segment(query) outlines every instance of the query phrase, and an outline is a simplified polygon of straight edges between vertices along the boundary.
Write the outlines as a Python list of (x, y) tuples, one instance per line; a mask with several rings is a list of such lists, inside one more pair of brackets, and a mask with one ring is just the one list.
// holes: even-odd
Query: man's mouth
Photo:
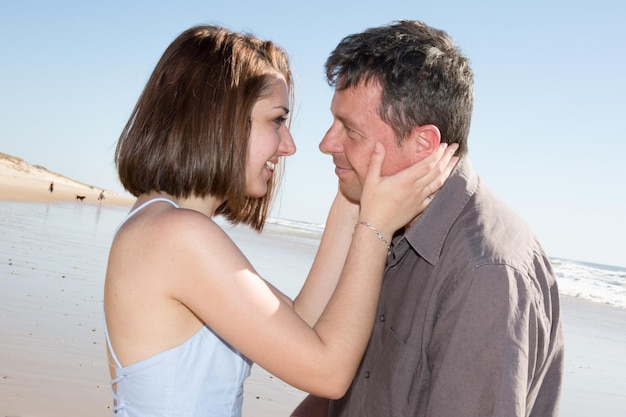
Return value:
[(267, 161), (265, 164), (265, 165), (270, 171), (274, 171), (275, 167), (275, 163), (271, 162), (272, 161)]
[(351, 170), (348, 167), (349, 165), (345, 163), (340, 163), (334, 162), (336, 172), (337, 171), (341, 171), (339, 172)]
[(351, 170), (346, 168), (344, 168), (338, 165), (335, 165), (335, 174), (339, 177), (341, 177), (346, 174), (350, 172), (351, 172)]

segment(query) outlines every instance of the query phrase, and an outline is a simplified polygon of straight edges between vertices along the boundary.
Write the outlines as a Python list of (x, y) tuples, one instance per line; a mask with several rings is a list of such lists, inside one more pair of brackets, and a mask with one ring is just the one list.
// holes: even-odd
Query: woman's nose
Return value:
[(291, 134), (289, 130), (285, 128), (286, 133), (281, 136), (281, 140), (279, 149), (282, 156), (287, 156), (292, 155), (296, 152), (296, 148), (295, 143)]

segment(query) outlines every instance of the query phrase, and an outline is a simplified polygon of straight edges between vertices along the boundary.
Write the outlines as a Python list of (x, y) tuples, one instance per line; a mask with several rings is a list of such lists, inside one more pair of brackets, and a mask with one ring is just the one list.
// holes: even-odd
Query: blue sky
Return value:
[(295, 119), (291, 129), (299, 151), (288, 160), (282, 191), (272, 216), (321, 224), (337, 187), (331, 158), (320, 153), (317, 147), (331, 121), (329, 106), (333, 90), (325, 84), (322, 67), (326, 56), (343, 36), (398, 19), (418, 19), (449, 32), (472, 61), (475, 74), (475, 110), (470, 139), (470, 158), (483, 179), (530, 224), (551, 256), (626, 267), (626, 143), (624, 135), (626, 120), (626, 6), (619, 0), (444, 1), (381, 0), (292, 2), (236, 0), (226, 1), (23, 1), (18, 2), (0, 1), (0, 151), (84, 182), (122, 193), (112, 161), (115, 142), (153, 68), (168, 44), (182, 31), (195, 24), (219, 24), (276, 41), (289, 52), (297, 79)]

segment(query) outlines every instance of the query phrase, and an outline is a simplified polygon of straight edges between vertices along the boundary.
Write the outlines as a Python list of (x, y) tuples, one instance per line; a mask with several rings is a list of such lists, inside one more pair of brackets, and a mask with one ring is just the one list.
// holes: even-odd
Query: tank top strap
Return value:
[(121, 368), (122, 366), (117, 357), (113, 349), (109, 335), (106, 318), (106, 312), (103, 306), (103, 313), (104, 327), (106, 340), (109, 352), (109, 353), (114, 361), (117, 368)]
[(138, 212), (147, 206), (153, 203), (158, 202), (167, 202), (176, 208), (180, 208), (180, 206), (175, 202), (167, 198), (161, 197), (156, 198), (152, 199), (145, 202), (140, 205), (127, 214), (126, 216), (117, 227), (115, 231), (114, 236), (115, 236), (121, 227), (133, 216)]

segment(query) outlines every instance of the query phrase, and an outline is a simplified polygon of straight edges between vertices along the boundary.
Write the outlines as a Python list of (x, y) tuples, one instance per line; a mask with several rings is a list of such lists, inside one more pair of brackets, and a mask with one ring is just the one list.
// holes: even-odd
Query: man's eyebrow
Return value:
[(347, 125), (353, 126), (354, 124), (348, 119), (342, 116), (335, 116), (337, 120), (339, 120), (342, 124)]
[(349, 128), (349, 129), (362, 136), (364, 136), (358, 124), (352, 121), (352, 120), (342, 116), (336, 116), (336, 119), (340, 121), (344, 126)]

